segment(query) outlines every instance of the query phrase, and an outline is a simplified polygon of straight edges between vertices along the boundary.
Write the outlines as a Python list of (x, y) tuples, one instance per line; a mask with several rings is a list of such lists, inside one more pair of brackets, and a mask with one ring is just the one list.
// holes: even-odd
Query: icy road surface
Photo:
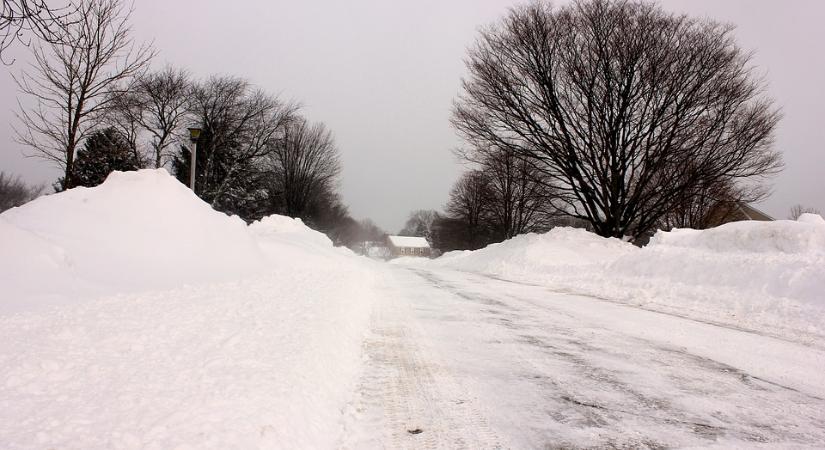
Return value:
[(825, 446), (825, 349), (817, 345), (806, 345), (591, 298), (555, 293), (542, 287), (515, 283), (462, 272), (390, 266), (379, 283), (380, 294), (364, 349), (368, 359), (355, 399), (346, 410), (344, 448), (543, 448), (570, 447), (623, 448), (709, 446), (750, 448), (761, 445)]

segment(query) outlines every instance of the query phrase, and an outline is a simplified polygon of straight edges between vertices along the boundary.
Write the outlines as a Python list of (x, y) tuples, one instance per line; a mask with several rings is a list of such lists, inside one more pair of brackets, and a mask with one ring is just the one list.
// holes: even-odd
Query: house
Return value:
[(428, 257), (432, 256), (432, 250), (426, 238), (422, 237), (398, 236), (387, 236), (387, 246), (390, 252), (390, 257), (410, 256), (423, 257)]
[(729, 222), (748, 221), (773, 221), (775, 219), (745, 202), (737, 202), (721, 203), (712, 208), (705, 219), (705, 228), (718, 226)]
[(740, 221), (743, 220), (766, 221), (774, 221), (775, 219), (767, 214), (746, 203), (739, 202), (737, 203), (739, 212), (738, 212), (736, 220)]
[[(735, 202), (720, 202), (711, 207), (707, 213), (702, 218), (694, 227), (698, 229), (707, 229), (716, 227), (730, 222), (749, 221), (774, 221), (774, 218), (752, 206), (747, 203), (737, 201)], [(647, 232), (633, 240), (634, 244), (641, 247), (647, 245), (656, 231), (655, 229)], [(687, 227), (686, 225), (679, 226), (679, 224), (664, 228), (665, 229)]]

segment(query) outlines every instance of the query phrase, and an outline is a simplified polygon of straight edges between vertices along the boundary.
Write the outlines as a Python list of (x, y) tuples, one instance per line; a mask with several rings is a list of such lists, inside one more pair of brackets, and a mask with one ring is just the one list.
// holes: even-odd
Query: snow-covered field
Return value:
[(527, 234), (475, 251), (450, 252), (433, 261), (406, 259), (397, 263), (416, 266), (450, 268), (547, 286), (559, 292), (593, 296), (693, 318), (767, 333), (804, 342), (822, 342), (825, 337), (825, 221), (820, 216), (807, 214), (798, 221), (738, 222), (703, 231), (685, 229), (657, 233), (648, 246), (641, 249), (616, 239), (605, 239), (580, 229), (556, 228), (545, 234)]
[(797, 221), (731, 224), (708, 231), (680, 230), (658, 234), (645, 249), (571, 228), (523, 236), (473, 252), (453, 252), (435, 260), (401, 259), (390, 265), (358, 257), (294, 219), (274, 215), (251, 225), (212, 210), (163, 170), (113, 174), (102, 186), (49, 196), (0, 214), (0, 448), (409, 448), (682, 447), (825, 446), (825, 222), (816, 215)]

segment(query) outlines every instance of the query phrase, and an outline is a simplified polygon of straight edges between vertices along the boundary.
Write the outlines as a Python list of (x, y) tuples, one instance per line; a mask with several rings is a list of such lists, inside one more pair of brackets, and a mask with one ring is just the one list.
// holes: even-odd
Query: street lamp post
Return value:
[(192, 144), (190, 167), (190, 187), (193, 192), (195, 192), (195, 185), (196, 163), (197, 145), (201, 130), (200, 128), (188, 128), (190, 135), (190, 140)]

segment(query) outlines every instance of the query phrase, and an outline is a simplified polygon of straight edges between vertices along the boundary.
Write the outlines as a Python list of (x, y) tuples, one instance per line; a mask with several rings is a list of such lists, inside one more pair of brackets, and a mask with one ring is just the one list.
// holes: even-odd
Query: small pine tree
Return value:
[(78, 151), (72, 172), (75, 186), (93, 187), (101, 184), (112, 171), (129, 171), (141, 169), (141, 163), (137, 155), (132, 151), (128, 142), (116, 129), (109, 127), (94, 133), (85, 141), (84, 148)]

